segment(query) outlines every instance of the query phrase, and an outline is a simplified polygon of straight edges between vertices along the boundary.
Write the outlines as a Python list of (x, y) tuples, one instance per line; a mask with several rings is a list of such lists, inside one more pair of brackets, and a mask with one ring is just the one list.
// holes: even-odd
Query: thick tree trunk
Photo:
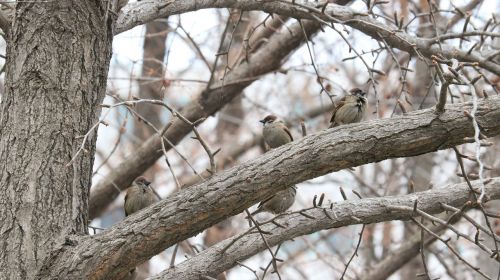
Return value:
[(69, 166), (68, 164), (81, 145), (83, 138), (78, 137), (86, 134), (97, 121), (100, 112), (99, 107), (105, 92), (108, 67), (111, 54), (112, 33), (107, 10), (107, 1), (51, 1), (42, 3), (24, 2), (17, 3), (16, 17), (12, 26), (7, 46), (6, 91), (2, 98), (0, 117), (0, 162), (5, 163), (0, 165), (0, 248), (0, 273), (3, 279), (33, 279), (51, 252), (61, 246), (67, 234), (85, 234), (87, 230), (89, 192), (96, 137), (96, 129), (89, 134), (84, 150)]

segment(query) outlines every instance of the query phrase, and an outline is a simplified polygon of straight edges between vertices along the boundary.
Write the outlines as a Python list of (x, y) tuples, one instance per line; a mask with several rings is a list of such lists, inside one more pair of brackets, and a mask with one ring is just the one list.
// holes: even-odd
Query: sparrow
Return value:
[(159, 199), (152, 189), (150, 185), (151, 183), (143, 177), (141, 176), (136, 178), (132, 184), (127, 190), (125, 198), (124, 205), (125, 215), (128, 216), (138, 211), (159, 201)]
[(296, 192), (296, 187), (294, 186), (286, 189), (275, 194), (269, 198), (263, 201), (259, 204), (257, 209), (250, 214), (253, 215), (263, 212), (267, 212), (277, 214), (284, 212), (290, 208), (293, 204), (295, 200)]
[(367, 106), (367, 100), (365, 96), (367, 94), (359, 88), (354, 88), (349, 91), (349, 95), (344, 96), (336, 105), (333, 112), (330, 122), (329, 128), (336, 127), (334, 126), (345, 124), (360, 122), (362, 119)]
[(293, 141), (293, 138), (288, 128), (283, 121), (279, 119), (273, 115), (268, 115), (263, 119), (259, 121), (263, 124), (263, 136), (264, 140), (270, 148), (275, 148)]

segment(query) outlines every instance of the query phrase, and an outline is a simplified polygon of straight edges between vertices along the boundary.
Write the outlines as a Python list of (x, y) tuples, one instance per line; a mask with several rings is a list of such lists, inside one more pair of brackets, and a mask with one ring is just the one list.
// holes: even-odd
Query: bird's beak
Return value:
[(259, 120), (259, 122), (262, 122), (260, 123), (265, 124), (265, 121), (263, 120)]

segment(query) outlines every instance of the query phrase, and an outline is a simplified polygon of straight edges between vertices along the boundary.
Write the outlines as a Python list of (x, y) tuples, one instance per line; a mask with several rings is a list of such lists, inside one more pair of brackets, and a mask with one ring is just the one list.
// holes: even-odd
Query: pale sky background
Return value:
[[(136, 83), (129, 84), (130, 75), (140, 75), (143, 38), (145, 29), (142, 25), (114, 37), (113, 56), (109, 74), (108, 88), (117, 90), (120, 95), (125, 98), (131, 93), (135, 96), (138, 88)], [(302, 90), (305, 79), (316, 79), (312, 67), (306, 67), (309, 73), (289, 71), (290, 79), (285, 79), (278, 74), (270, 74), (245, 89), (245, 96), (270, 108), (278, 115), (285, 116), (290, 115), (290, 107), (293, 113), (299, 114), (316, 104), (299, 104), (294, 100), (290, 100), (289, 95), (298, 96), (300, 92), (295, 93), (282, 91), (290, 81), (298, 84), (297, 90)], [(344, 74), (338, 75), (335, 69), (330, 69), (332, 57), (336, 62), (351, 55), (348, 47), (333, 30), (327, 28), (325, 33), (320, 33), (314, 40), (315, 61), (320, 67), (321, 73), (331, 79), (335, 93), (342, 94), (342, 89), (348, 89), (350, 85)], [(222, 29), (217, 16), (214, 10), (202, 10), (168, 18), (171, 26), (175, 26), (180, 18), (184, 27), (197, 42), (203, 41), (207, 38), (212, 38), (207, 45), (202, 45), (202, 51), (209, 60), (213, 60)], [(209, 72), (201, 61), (197, 59), (191, 49), (176, 35), (169, 35), (166, 43), (169, 51), (167, 70), (167, 78), (197, 79), (207, 81), (209, 77)], [(300, 205), (312, 205), (312, 197), (316, 194), (325, 193), (327, 198), (333, 201), (342, 201), (338, 188), (341, 186), (346, 189), (351, 200), (356, 198), (349, 190), (356, 183), (347, 171), (340, 171), (300, 184), (298, 197), (293, 209), (301, 209)], [(204, 85), (199, 83), (180, 83), (174, 82), (169, 91), (174, 100), (166, 99), (166, 102), (176, 104), (177, 108), (188, 103)], [(117, 130), (119, 124), (114, 111), (106, 121), (112, 124), (108, 127), (100, 125), (98, 133), (98, 147), (105, 151), (111, 149), (118, 135)], [(315, 279), (329, 279), (333, 273), (322, 263), (314, 260), (318, 258), (311, 249), (311, 254), (302, 258), (303, 266), (309, 275), (315, 275)], [(456, 163), (452, 157), (449, 163), (435, 168), (432, 180), (434, 187), (449, 183), (449, 179), (455, 172)], [(345, 244), (348, 256), (356, 245), (360, 226), (351, 226), (341, 231), (335, 238)], [(243, 120), (243, 126), (246, 133), (239, 141), (251, 136), (251, 133), (261, 133), (261, 127), (257, 120), (268, 113), (263, 110), (254, 112)], [(357, 31), (353, 31), (349, 35), (345, 33), (358, 51), (369, 51), (377, 46), (376, 41)], [(309, 53), (304, 45), (289, 58), (284, 67), (298, 66), (310, 63)], [(368, 78), (368, 73), (359, 60), (351, 60), (342, 63), (357, 73), (356, 80), (362, 85)], [(168, 267), (168, 262), (172, 253), (172, 248), (164, 252), (165, 258), (153, 257), (151, 274), (155, 274)], [(163, 198), (174, 190), (170, 173), (164, 172), (157, 181), (170, 182), (164, 186), (156, 186), (157, 190)], [(476, 12), (484, 18), (489, 17), (492, 11), (498, 11), (499, 1), (486, 0)], [(268, 264), (269, 256), (263, 253), (244, 262), (255, 269)], [(248, 270), (238, 268), (232, 271), (229, 279), (255, 279)], [(216, 118), (211, 117), (200, 126), (201, 133), (210, 137), (210, 133), (215, 128)], [(190, 162), (200, 171), (208, 165), (206, 155), (202, 154), (199, 158), (189, 158)], [(312, 81), (309, 94), (316, 97), (319, 105), (319, 86)], [(186, 138), (178, 147), (180, 151), (188, 151), (194, 143)], [(302, 238), (297, 238), (295, 242), (287, 242), (284, 250), (304, 245)], [(366, 7), (362, 1), (356, 1), (351, 7), (363, 12)], [(111, 165), (116, 166), (123, 158), (122, 154), (112, 157)], [(298, 124), (291, 128), (295, 137), (300, 139), (300, 128)], [(94, 179), (94, 184), (99, 180), (99, 176), (105, 175), (108, 171), (103, 168)], [(324, 129), (329, 113), (319, 119)], [(201, 234), (191, 239), (192, 243), (201, 243)], [(449, 156), (448, 152), (437, 152), (436, 157)], [(395, 236), (395, 241), (401, 241), (402, 229)], [(469, 1), (452, 1), (458, 7)], [(373, 57), (369, 54), (363, 56), (371, 64)], [(286, 268), (287, 275), (291, 277), (294, 272), (290, 268)], [(175, 159), (179, 159), (171, 150), (168, 155)], [(381, 240), (381, 231), (377, 231), (376, 240)], [(114, 203), (123, 203), (123, 195)], [(227, 17), (227, 10), (220, 10), (221, 14)], [(440, 270), (434, 270), (432, 275), (440, 275)], [(129, 145), (125, 155), (133, 152)], [(187, 70), (184, 75), (178, 76), (179, 71)], [(104, 102), (110, 104), (112, 99), (107, 97)], [(336, 181), (342, 181), (342, 185), (332, 182), (333, 177)], [(244, 99), (244, 105), (251, 108), (248, 101)], [(132, 139), (129, 131), (126, 135), (127, 140)], [(182, 261), (183, 257), (178, 255), (176, 262)], [(455, 26), (459, 29), (464, 25), (459, 23)], [(322, 96), (322, 102), (331, 102)], [(366, 172), (373, 171), (368, 164)], [(124, 110), (113, 109), (123, 114)], [(101, 164), (97, 158), (95, 166)], [(170, 115), (165, 112), (165, 120)], [(352, 265), (356, 266), (357, 257)], [(374, 114), (366, 118), (375, 118)], [(214, 148), (217, 143), (210, 143)], [(395, 225), (402, 224), (396, 220)], [(253, 153), (245, 157), (257, 155)], [(379, 97), (380, 101), (384, 102), (383, 98)], [(94, 226), (100, 223), (96, 220)], [(484, 23), (476, 22), (479, 26)], [(242, 217), (239, 222), (244, 222)]]

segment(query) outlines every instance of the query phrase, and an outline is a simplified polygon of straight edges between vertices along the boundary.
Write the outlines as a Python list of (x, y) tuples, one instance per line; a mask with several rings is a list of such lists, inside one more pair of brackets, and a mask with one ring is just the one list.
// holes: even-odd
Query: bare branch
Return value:
[[(256, 146), (263, 141), (262, 134), (256, 134), (250, 139), (246, 140), (243, 144), (236, 146), (231, 145), (225, 153), (225, 157), (217, 161), (218, 166), (224, 167), (228, 162), (234, 162), (247, 151)], [(329, 112), (333, 109), (334, 105), (330, 103), (324, 106), (319, 106), (312, 108), (304, 113), (301, 117), (297, 118), (287, 119), (284, 120), (290, 128), (292, 126), (300, 119), (302, 135), (305, 136), (307, 135), (305, 124), (302, 119), (308, 120), (313, 119), (327, 112)], [(193, 175), (186, 178), (181, 179), (181, 183), (182, 187), (187, 187), (195, 184), (200, 182), (200, 176)], [(211, 175), (207, 170), (201, 174), (204, 177), (208, 177)]]
[[(360, 279), (363, 280), (385, 280), (411, 260), (418, 254), (421, 249), (422, 243), (425, 248), (438, 238), (435, 236), (428, 236), (423, 241), (421, 238), (421, 233), (417, 233), (410, 237), (408, 241), (401, 245), (399, 248), (392, 252), (379, 262), (366, 274)], [(432, 228), (432, 231), (440, 235), (446, 228), (446, 226), (441, 224)], [(460, 216), (453, 213), (448, 220), (451, 225), (459, 220)], [(458, 214), (463, 214), (460, 210)]]

